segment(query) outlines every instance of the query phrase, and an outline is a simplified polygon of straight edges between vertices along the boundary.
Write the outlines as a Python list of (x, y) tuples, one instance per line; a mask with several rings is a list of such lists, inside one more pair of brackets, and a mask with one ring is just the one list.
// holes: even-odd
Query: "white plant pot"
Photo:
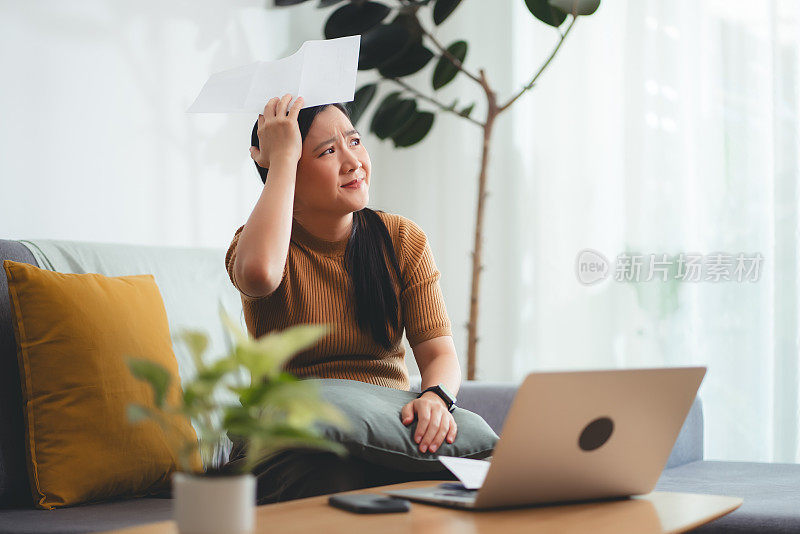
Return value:
[(256, 486), (255, 477), (251, 474), (228, 476), (199, 476), (177, 472), (172, 475), (173, 517), (181, 534), (251, 534), (254, 530), (255, 520)]

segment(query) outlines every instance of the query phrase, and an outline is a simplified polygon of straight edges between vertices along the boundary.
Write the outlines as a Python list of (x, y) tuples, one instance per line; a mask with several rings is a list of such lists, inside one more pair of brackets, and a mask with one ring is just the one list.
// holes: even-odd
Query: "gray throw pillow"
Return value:
[(317, 383), (322, 396), (341, 411), (351, 422), (350, 429), (340, 429), (327, 426), (323, 427), (326, 437), (343, 445), (351, 455), (373, 463), (400, 470), (415, 472), (431, 472), (443, 470), (443, 465), (437, 460), (437, 455), (482, 459), (491, 456), (494, 446), (499, 438), (481, 416), (457, 406), (453, 413), (458, 429), (456, 438), (451, 445), (445, 440), (435, 453), (421, 453), (413, 438), (417, 420), (407, 426), (402, 423), (400, 413), (403, 406), (417, 397), (417, 393), (369, 384), (364, 382), (344, 379), (313, 379), (307, 379)]

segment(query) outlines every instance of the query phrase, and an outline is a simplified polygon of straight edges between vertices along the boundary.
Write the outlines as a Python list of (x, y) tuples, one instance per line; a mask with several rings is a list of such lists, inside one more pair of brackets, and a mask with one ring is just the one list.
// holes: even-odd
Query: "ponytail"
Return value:
[(350, 276), (354, 292), (358, 325), (363, 331), (371, 333), (373, 339), (389, 351), (393, 344), (390, 338), (390, 328), (396, 332), (400, 325), (398, 293), (392, 280), (387, 260), (397, 276), (398, 281), (402, 281), (400, 268), (388, 229), (376, 211), (366, 207), (353, 213), (353, 225), (351, 235), (345, 253), (345, 267)]

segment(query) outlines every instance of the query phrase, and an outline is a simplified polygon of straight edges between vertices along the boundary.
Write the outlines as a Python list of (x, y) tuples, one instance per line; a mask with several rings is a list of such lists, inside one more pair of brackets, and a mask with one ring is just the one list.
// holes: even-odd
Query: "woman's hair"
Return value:
[[(392, 347), (389, 328), (396, 332), (400, 324), (398, 295), (391, 277), (387, 260), (395, 272), (398, 281), (402, 280), (400, 268), (388, 229), (376, 211), (366, 207), (353, 213), (353, 223), (351, 233), (345, 250), (345, 268), (352, 282), (356, 304), (356, 315), (359, 328), (370, 333), (375, 341), (388, 350)], [(298, 115), (298, 122), (302, 140), (304, 141), (316, 116), (331, 104), (343, 112), (349, 119), (350, 115), (345, 105), (334, 103), (301, 109)], [(256, 120), (251, 135), (251, 146), (259, 148)], [(268, 170), (255, 163), (258, 172), (262, 182), (266, 183)]]

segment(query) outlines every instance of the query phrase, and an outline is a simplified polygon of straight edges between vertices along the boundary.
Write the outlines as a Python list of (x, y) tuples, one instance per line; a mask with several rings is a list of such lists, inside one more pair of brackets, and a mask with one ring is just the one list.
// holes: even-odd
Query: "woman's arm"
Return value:
[(291, 109), (286, 112), (292, 95), (288, 94), (281, 99), (273, 98), (265, 106), (263, 114), (259, 115), (257, 130), (260, 148), (250, 147), (251, 157), (261, 166), (269, 169), (269, 175), (258, 200), (239, 237), (233, 269), (234, 276), (240, 288), (245, 294), (255, 297), (267, 296), (276, 290), (281, 281), (287, 257), (291, 232), (293, 206), (297, 167), (302, 149), (302, 141), (297, 120), (303, 97), (298, 97)]
[(441, 336), (420, 343), (412, 348), (422, 379), (421, 391), (441, 383), (452, 395), (456, 396), (461, 384), (461, 371), (452, 336)]
[(241, 289), (245, 294), (255, 297), (265, 296), (273, 293), (280, 283), (287, 257), (291, 232), (293, 205), (297, 163), (287, 158), (273, 162), (269, 171), (269, 177), (256, 204), (239, 237), (234, 266), (234, 276)]
[[(445, 439), (450, 443), (454, 442), (457, 432), (457, 426), (443, 399), (433, 392), (427, 392), (420, 397), (406, 404), (401, 411), (402, 422), (407, 426), (413, 422), (415, 413), (418, 421), (414, 436), (415, 442), (419, 444), (420, 451), (425, 452), (429, 449), (433, 454)], [(448, 335), (434, 338), (420, 343), (412, 348), (422, 376), (422, 391), (429, 387), (441, 384), (453, 395), (457, 394), (461, 381), (461, 371), (452, 337)]]

